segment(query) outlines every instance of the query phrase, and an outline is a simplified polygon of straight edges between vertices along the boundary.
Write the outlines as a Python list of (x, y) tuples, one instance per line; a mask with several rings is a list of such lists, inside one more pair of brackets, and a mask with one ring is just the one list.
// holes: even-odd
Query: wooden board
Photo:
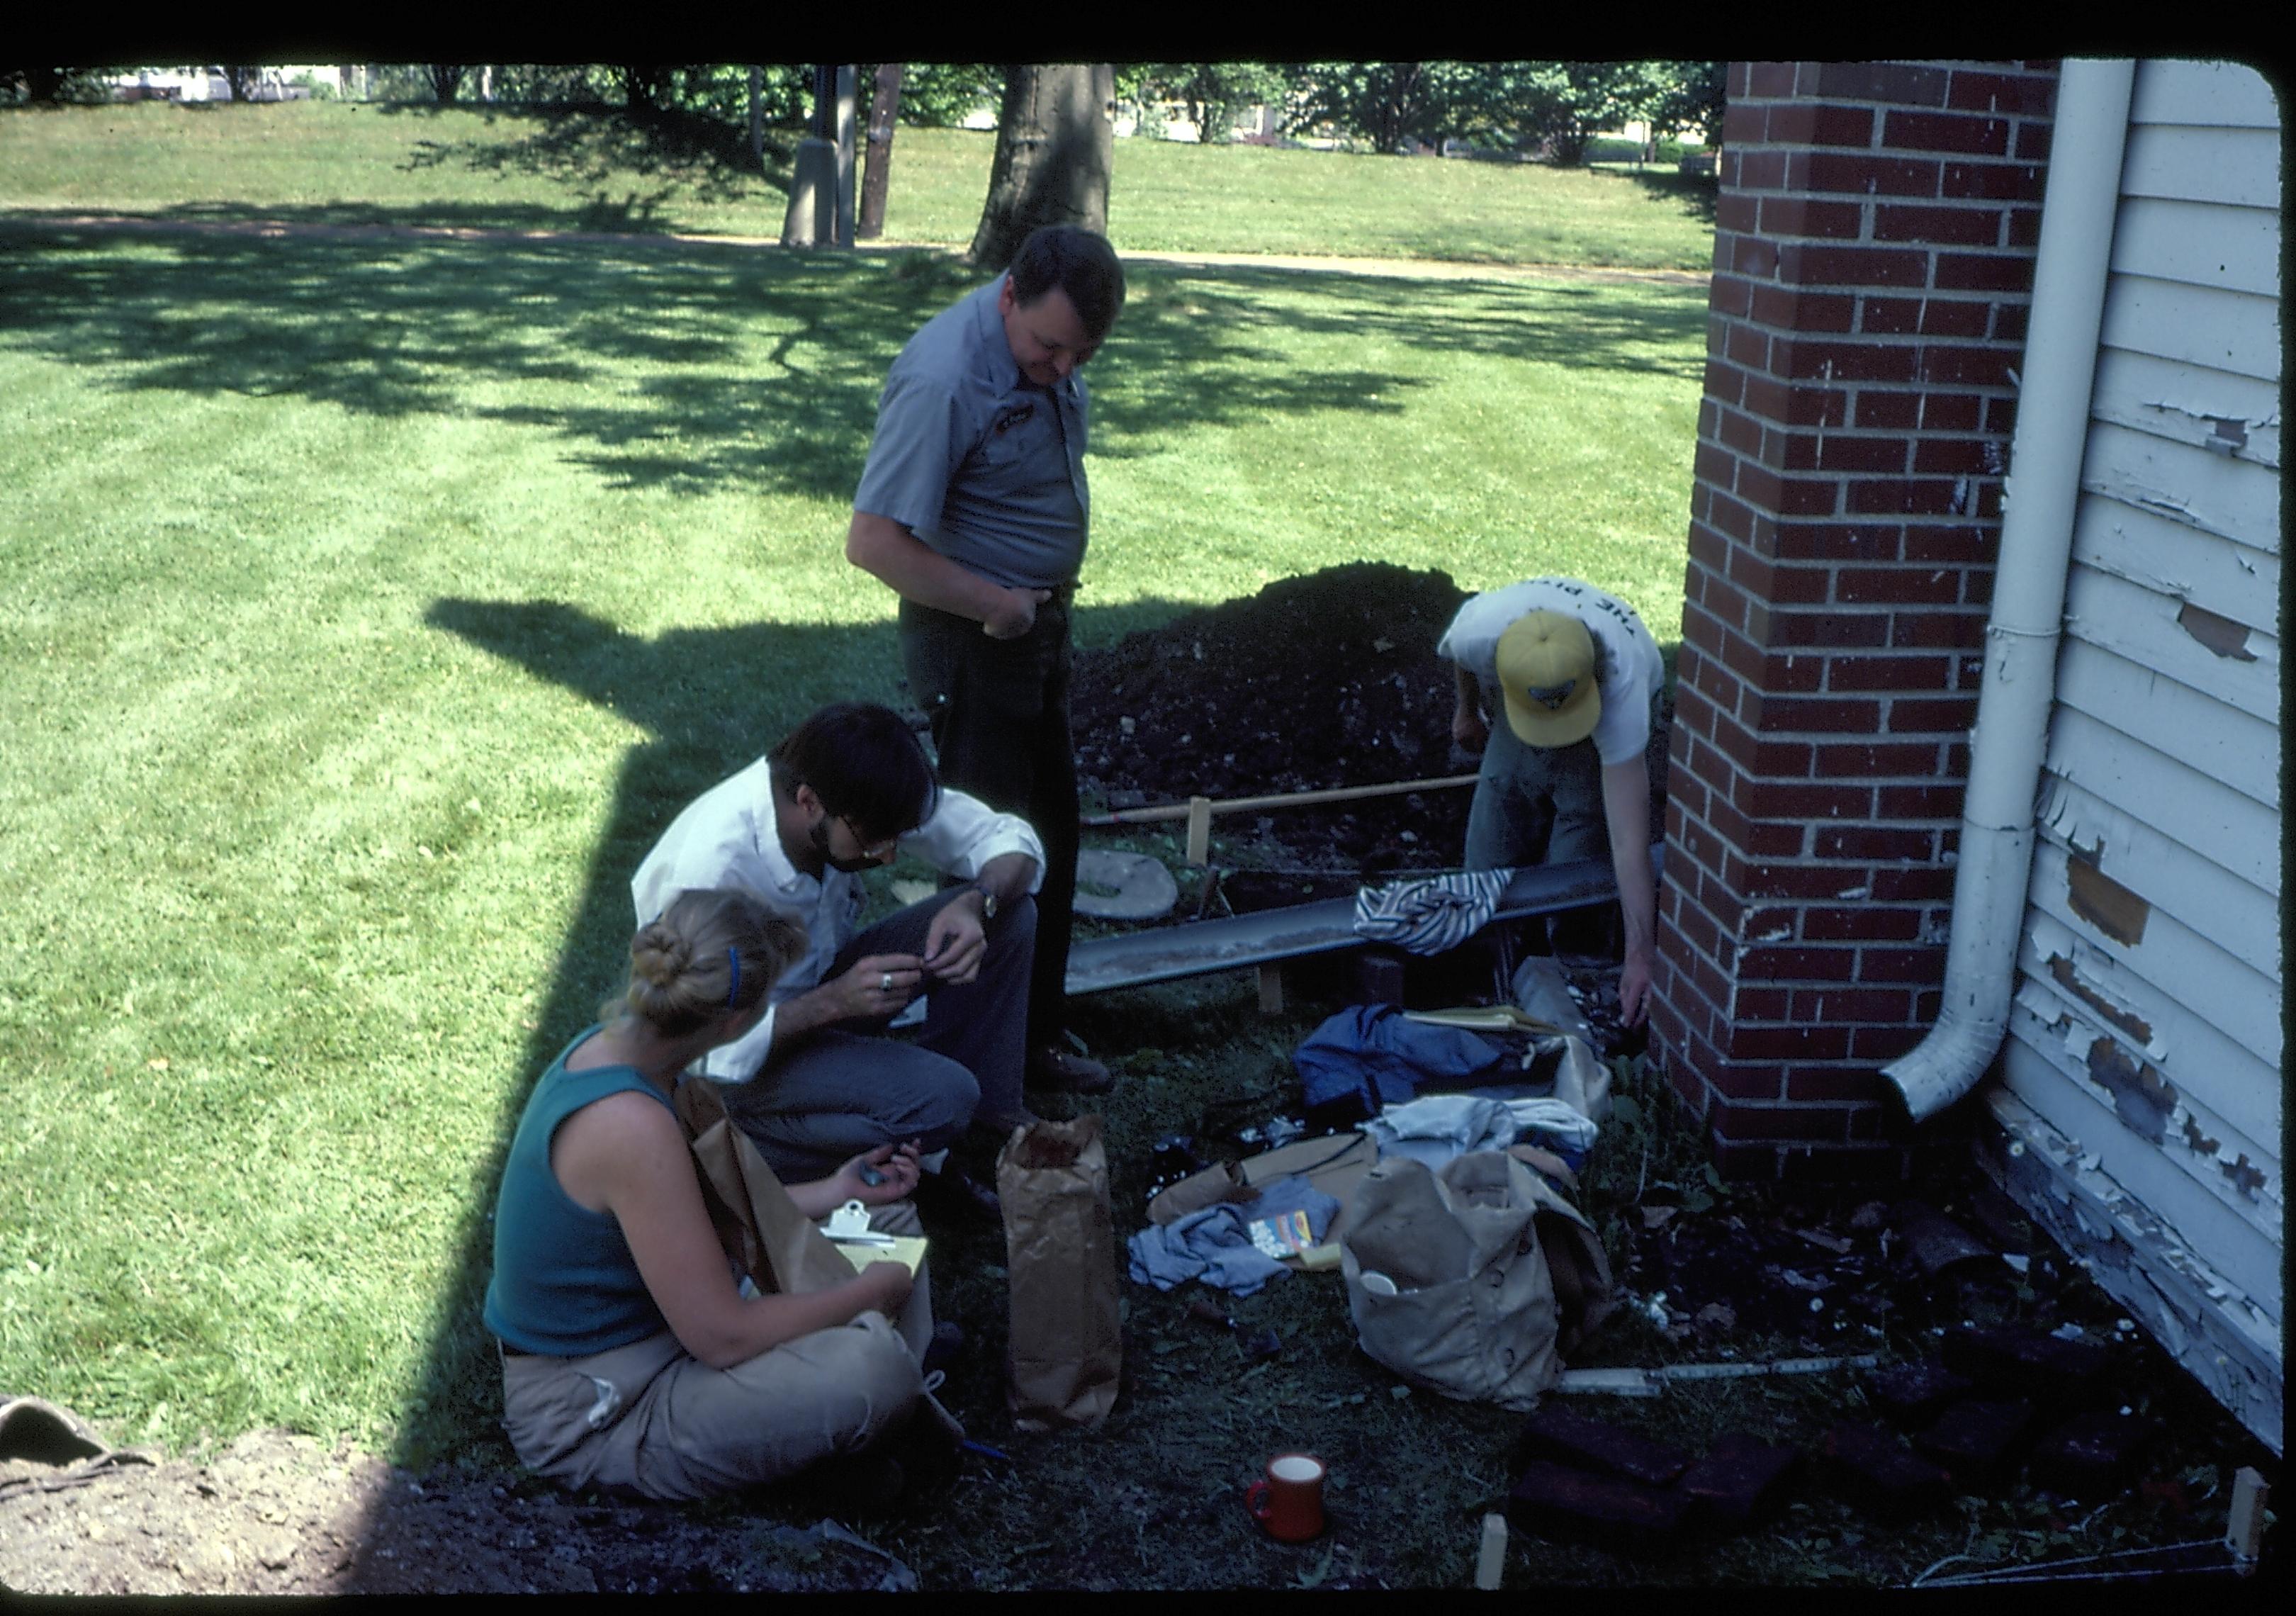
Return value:
[(2202, 533), (2164, 513), (2108, 497), (2084, 497), (2077, 509), (2072, 554), (2075, 562), (2130, 580), (2165, 596), (2194, 601), (2255, 628), (2271, 631), (2276, 622), (2281, 569), (2277, 554)]
[(2278, 727), (2077, 636), (2063, 641), (2056, 686), (2058, 701), (2149, 747), (2208, 779), (2222, 783), (2276, 813), (2279, 810), (2280, 735)]
[(2279, 297), (2281, 222), (2277, 210), (2190, 200), (2136, 196), (2122, 199), (2116, 220), (2110, 260), (2112, 272), (2248, 293), (2271, 300)]
[(2157, 907), (2148, 915), (2142, 943), (2121, 947), (2072, 904), (2064, 856), (2046, 841), (2036, 849), (2026, 926), (2033, 928), (2032, 910), (2046, 915), (2098, 952), (2113, 953), (2131, 961), (2133, 972), (2276, 1070), (2282, 1059), (2280, 996), (2276, 984)]
[(2070, 570), (2066, 591), (2064, 635), (2099, 647), (2277, 728), (2279, 715), (2279, 643), (2267, 631), (2243, 625), (2231, 634), (2210, 628), (2206, 619), (2188, 614), (2185, 603), (2101, 570), (2077, 566)]
[[(2144, 960), (2126, 961), (2114, 949), (2095, 946), (2046, 913), (2029, 911), (2020, 952), (2021, 1001), (2035, 991), (2095, 1028), (2111, 1031), (2132, 1057), (2154, 1065), (2203, 1118), (2203, 1132), (2214, 1137), (2245, 1139), (2251, 1159), (2278, 1161), (2283, 1109), (2278, 1065), (2251, 1052), (2143, 973)], [(2259, 982), (2260, 991), (2274, 991), (2273, 984)]]
[[(2100, 349), (2092, 391), (2091, 417), (2277, 471), (2281, 463), (2281, 427), (2278, 388), (2271, 382), (2110, 347)], [(2210, 448), (2211, 442), (2229, 447)]]
[(2114, 274), (2108, 282), (2100, 340), (2111, 345), (2276, 382), (2280, 376), (2280, 353), (2276, 302), (2248, 293), (2192, 285), (2134, 275)]
[(2218, 128), (2132, 124), (2128, 135), (2120, 185), (2122, 195), (2185, 199), (2276, 210), (2281, 207), (2281, 135), (2276, 129)]
[(2074, 783), (2045, 773), (2036, 828), (2043, 844), (2095, 857), (2103, 868), (2234, 957), (2251, 965), (2276, 987), (2283, 976), (2279, 900), (2276, 896), (2234, 874), (2155, 828)]
[(2120, 1185), (2152, 1215), (2172, 1227), (2192, 1251), (2203, 1254), (2218, 1291), (2245, 1296), (2276, 1323), (2283, 1305), (2278, 1244), (2267, 1232), (2260, 1231), (2203, 1189), (2189, 1173), (2143, 1137), (2121, 1125), (2111, 1108), (2071, 1083), (2022, 1038), (2013, 1038), (2005, 1051), (2004, 1069), (2010, 1092), (2066, 1137), (2076, 1142), (2084, 1160)]
[(2147, 59), (2137, 62), (2132, 89), (2130, 117), (2131, 123), (2235, 127), (2276, 131), (2281, 127), (2277, 101), (2270, 84), (2252, 68), (2235, 62), (2183, 59)]

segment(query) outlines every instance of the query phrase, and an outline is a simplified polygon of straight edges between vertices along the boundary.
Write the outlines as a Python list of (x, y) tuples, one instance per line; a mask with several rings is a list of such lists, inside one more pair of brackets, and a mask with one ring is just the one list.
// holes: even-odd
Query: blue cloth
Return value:
[(1467, 1087), (1491, 1079), (1507, 1054), (1503, 1047), (1469, 1029), (1410, 1021), (1396, 1005), (1354, 1006), (1326, 1020), (1294, 1051), (1294, 1063), (1303, 1081), (1305, 1104), (1309, 1110), (1344, 1109), (1357, 1116), (1375, 1115), (1386, 1105), (1411, 1101), (1423, 1086)]
[(1222, 1202), (1185, 1216), (1167, 1226), (1150, 1226), (1128, 1242), (1129, 1278), (1167, 1292), (1193, 1278), (1244, 1297), (1256, 1293), (1269, 1279), (1288, 1272), (1282, 1262), (1254, 1243), (1250, 1225), (1301, 1213), (1307, 1218), (1309, 1243), (1320, 1243), (1340, 1209), (1339, 1202), (1299, 1176), (1269, 1183), (1257, 1200), (1248, 1202)]

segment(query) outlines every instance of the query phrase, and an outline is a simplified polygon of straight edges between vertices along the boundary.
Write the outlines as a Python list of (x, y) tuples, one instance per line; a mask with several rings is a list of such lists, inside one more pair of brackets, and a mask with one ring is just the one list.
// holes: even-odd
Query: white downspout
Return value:
[(2135, 69), (2133, 61), (2068, 60), (2062, 64), (1999, 551), (1958, 852), (1941, 1016), (1919, 1047), (1883, 1069), (1918, 1123), (1969, 1092), (1996, 1056), (2005, 1032), (2031, 864), (2037, 788), (2043, 759)]

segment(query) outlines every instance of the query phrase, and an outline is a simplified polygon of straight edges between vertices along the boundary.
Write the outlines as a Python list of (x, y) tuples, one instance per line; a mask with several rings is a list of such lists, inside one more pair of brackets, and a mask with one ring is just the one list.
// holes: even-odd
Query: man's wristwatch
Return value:
[(981, 899), (981, 916), (984, 925), (994, 920), (998, 907), (996, 897), (977, 881), (972, 881), (964, 884), (979, 894)]

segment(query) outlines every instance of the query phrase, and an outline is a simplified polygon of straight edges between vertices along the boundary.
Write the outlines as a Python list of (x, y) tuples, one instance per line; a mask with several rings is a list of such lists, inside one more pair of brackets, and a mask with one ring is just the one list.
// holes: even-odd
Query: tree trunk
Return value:
[(1008, 65), (988, 193), (968, 258), (979, 269), (1003, 270), (1031, 229), (1052, 224), (1074, 224), (1104, 234), (1113, 148), (1112, 109), (1114, 85), (1112, 63)]
[(875, 76), (874, 89), (867, 128), (865, 174), (857, 235), (858, 239), (878, 239), (882, 234), (891, 156), (905, 63), (879, 63)]

